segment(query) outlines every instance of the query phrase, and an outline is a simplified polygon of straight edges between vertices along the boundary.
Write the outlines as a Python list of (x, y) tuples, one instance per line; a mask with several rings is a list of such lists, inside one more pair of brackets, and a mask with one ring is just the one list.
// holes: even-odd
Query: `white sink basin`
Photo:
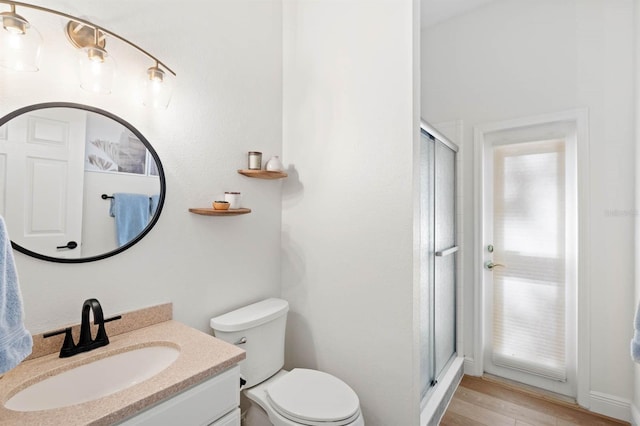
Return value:
[(64, 407), (94, 400), (127, 388), (152, 377), (171, 365), (179, 357), (179, 350), (169, 346), (148, 346), (105, 357), (60, 373), (33, 384), (17, 393), (4, 404), (6, 408), (17, 411), (36, 411)]

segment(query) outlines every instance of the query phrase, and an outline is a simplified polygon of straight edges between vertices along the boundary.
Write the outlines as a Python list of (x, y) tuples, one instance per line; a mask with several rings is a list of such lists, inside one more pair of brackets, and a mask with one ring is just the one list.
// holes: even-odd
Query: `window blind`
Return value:
[(492, 359), (494, 364), (565, 382), (567, 375), (566, 359), (565, 266), (565, 161), (564, 141), (555, 140), (510, 145), (494, 148), (494, 226), (495, 262), (505, 264), (506, 268), (494, 269), (493, 280)]

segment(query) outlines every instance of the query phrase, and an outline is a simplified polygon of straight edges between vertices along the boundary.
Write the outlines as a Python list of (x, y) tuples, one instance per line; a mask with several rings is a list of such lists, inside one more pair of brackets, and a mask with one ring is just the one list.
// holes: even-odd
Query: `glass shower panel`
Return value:
[(431, 302), (433, 296), (434, 244), (434, 215), (435, 195), (433, 190), (434, 184), (434, 152), (435, 148), (434, 143), (428, 136), (422, 133), (421, 137), (420, 164), (420, 184), (421, 190), (420, 194), (421, 212), (421, 260), (423, 264), (421, 268), (420, 303), (420, 356), (422, 396), (430, 389), (435, 379), (435, 365), (433, 333), (432, 329), (434, 312)]
[(457, 349), (455, 347), (456, 333), (456, 313), (455, 282), (456, 256), (449, 251), (456, 246), (456, 230), (455, 226), (456, 216), (455, 199), (456, 153), (440, 142), (436, 141), (435, 150), (435, 249), (437, 254), (435, 258), (434, 272), (435, 346), (435, 374), (437, 378)]
[(455, 352), (456, 328), (455, 289), (456, 248), (455, 233), (456, 209), (455, 200), (456, 152), (423, 130), (422, 134), (420, 155), (421, 251), (420, 326), (421, 385), (423, 398), (435, 384)]

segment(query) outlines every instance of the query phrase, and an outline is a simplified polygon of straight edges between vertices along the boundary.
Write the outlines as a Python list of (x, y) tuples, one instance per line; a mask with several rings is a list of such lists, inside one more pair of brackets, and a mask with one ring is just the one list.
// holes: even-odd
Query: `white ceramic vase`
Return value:
[(266, 163), (265, 168), (268, 171), (282, 171), (284, 168), (283, 164), (279, 158), (279, 156), (274, 156)]
[(230, 203), (229, 208), (230, 209), (238, 209), (240, 208), (241, 198), (241, 193), (239, 192), (225, 192), (224, 196), (224, 200)]

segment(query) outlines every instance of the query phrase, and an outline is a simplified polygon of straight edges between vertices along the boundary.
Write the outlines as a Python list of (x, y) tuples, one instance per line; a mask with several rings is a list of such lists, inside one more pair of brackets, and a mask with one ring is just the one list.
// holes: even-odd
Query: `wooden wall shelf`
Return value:
[(279, 179), (288, 177), (287, 173), (280, 171), (255, 170), (245, 169), (241, 169), (237, 172), (248, 177), (254, 178), (265, 179)]
[(234, 209), (224, 210), (216, 210), (212, 208), (189, 208), (189, 212), (196, 214), (202, 215), (213, 216), (232, 216), (246, 214), (251, 213), (251, 209), (245, 208)]

